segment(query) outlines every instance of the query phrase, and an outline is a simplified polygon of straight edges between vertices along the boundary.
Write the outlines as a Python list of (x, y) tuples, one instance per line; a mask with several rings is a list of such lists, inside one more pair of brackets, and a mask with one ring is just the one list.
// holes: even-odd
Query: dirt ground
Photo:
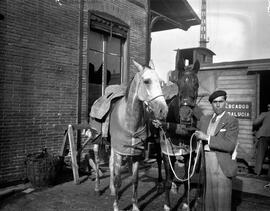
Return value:
[[(82, 182), (78, 185), (74, 184), (72, 178), (72, 173), (70, 169), (65, 169), (59, 178), (56, 185), (40, 189), (36, 189), (30, 193), (18, 192), (1, 198), (0, 206), (0, 210), (7, 211), (63, 211), (107, 211), (112, 210), (113, 198), (110, 194), (109, 185), (109, 171), (103, 168), (104, 174), (101, 180), (101, 196), (94, 195), (94, 179), (93, 175), (86, 176), (85, 175), (81, 177)], [(145, 168), (140, 170), (140, 176), (138, 192), (138, 200), (141, 211), (163, 210), (164, 197), (164, 193), (158, 194), (156, 191), (156, 185), (157, 173), (156, 168), (150, 167), (152, 168)], [(252, 211), (256, 210), (261, 211), (270, 211), (270, 201), (269, 197), (245, 193), (233, 190), (232, 210), (241, 211)], [(123, 181), (120, 192), (120, 210), (131, 210), (131, 195), (132, 189), (131, 178), (128, 172), (122, 174)], [(182, 200), (183, 188), (181, 185), (177, 195), (172, 195), (173, 211), (180, 210)]]

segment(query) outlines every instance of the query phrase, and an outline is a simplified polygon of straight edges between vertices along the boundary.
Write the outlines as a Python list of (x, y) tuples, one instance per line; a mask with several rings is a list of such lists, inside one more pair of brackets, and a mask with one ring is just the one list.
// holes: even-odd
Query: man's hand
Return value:
[(209, 136), (201, 131), (197, 131), (199, 130), (195, 131), (195, 135), (198, 139), (206, 141), (208, 141)]
[(158, 127), (162, 126), (162, 123), (158, 120), (153, 120), (152, 123), (153, 124), (155, 128), (160, 128)]

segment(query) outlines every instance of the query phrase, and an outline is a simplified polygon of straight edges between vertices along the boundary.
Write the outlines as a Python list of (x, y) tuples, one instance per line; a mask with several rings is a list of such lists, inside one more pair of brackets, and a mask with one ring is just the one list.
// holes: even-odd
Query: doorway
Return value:
[(266, 71), (264, 72), (260, 73), (260, 103), (259, 107), (260, 113), (262, 112), (266, 112), (267, 110), (267, 104), (270, 104), (269, 89), (270, 91), (270, 72)]

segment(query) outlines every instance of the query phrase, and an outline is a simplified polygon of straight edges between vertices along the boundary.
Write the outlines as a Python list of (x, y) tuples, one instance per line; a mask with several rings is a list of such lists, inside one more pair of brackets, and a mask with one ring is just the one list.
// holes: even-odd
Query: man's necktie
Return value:
[(216, 114), (213, 119), (212, 117), (212, 119), (211, 122), (214, 123), (216, 122), (217, 116)]

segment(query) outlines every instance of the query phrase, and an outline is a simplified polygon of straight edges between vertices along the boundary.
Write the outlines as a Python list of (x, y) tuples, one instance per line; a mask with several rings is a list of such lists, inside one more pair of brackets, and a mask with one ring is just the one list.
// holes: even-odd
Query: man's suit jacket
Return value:
[[(211, 136), (209, 146), (211, 151), (212, 151), (216, 152), (217, 158), (220, 166), (223, 172), (227, 177), (231, 177), (236, 176), (237, 170), (237, 164), (235, 160), (232, 160), (232, 154), (235, 148), (237, 143), (237, 139), (239, 130), (238, 121), (235, 117), (231, 116), (226, 112), (225, 112), (223, 116), (221, 118), (217, 126), (215, 131), (214, 136)], [(212, 115), (205, 115), (207, 116), (202, 116), (198, 125), (201, 131), (202, 131), (207, 134), (207, 130), (212, 117)]]

